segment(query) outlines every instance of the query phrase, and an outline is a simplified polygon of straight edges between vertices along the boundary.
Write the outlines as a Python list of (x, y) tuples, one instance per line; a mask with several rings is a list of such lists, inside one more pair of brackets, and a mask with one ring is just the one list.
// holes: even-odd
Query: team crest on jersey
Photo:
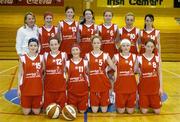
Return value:
[(47, 35), (50, 36), (52, 34), (48, 33)]
[(98, 62), (98, 59), (95, 59), (95, 62)]

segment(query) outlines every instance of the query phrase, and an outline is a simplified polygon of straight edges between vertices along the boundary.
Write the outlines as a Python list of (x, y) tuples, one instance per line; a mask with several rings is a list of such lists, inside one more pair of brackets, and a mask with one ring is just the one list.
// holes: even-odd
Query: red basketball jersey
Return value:
[(77, 41), (77, 32), (78, 22), (72, 21), (74, 22), (70, 22), (62, 21), (60, 22), (59, 23), (61, 32), (62, 40), (60, 48), (60, 50), (67, 53), (67, 54), (71, 54), (71, 48), (73, 44)]
[(138, 41), (137, 43), (139, 36), (139, 32), (140, 30), (138, 28), (134, 27), (131, 29), (127, 29), (124, 27), (120, 29), (119, 28), (120, 37), (121, 41), (123, 39), (129, 39), (131, 42), (131, 47), (130, 52), (133, 53), (138, 54), (138, 44), (137, 46)]
[(100, 54), (96, 55), (91, 51), (90, 53), (86, 54), (86, 58), (88, 59), (89, 65), (89, 75), (90, 87), (90, 91), (93, 92), (103, 92), (109, 90), (111, 87), (110, 81), (108, 79), (105, 72), (105, 69), (107, 65), (107, 60), (106, 62), (108, 55), (109, 54), (102, 52)]
[(140, 94), (149, 95), (158, 94), (159, 92), (160, 84), (158, 72), (159, 64), (159, 60), (158, 56), (155, 56), (155, 55), (150, 59), (147, 58), (143, 55), (138, 57), (138, 61), (140, 66), (140, 83), (138, 85), (138, 89)]
[(45, 66), (46, 68), (45, 73), (46, 73), (44, 82), (45, 90), (50, 91), (57, 92), (61, 91), (65, 91), (66, 89), (66, 82), (64, 77), (65, 63), (66, 57), (67, 57), (65, 52), (60, 52), (56, 55), (52, 55), (51, 52), (43, 54), (45, 55)]
[[(148, 31), (142, 30), (141, 33), (141, 45), (140, 54), (143, 54), (145, 51), (145, 43), (150, 39), (154, 40), (154, 41), (156, 45), (156, 48), (158, 43), (157, 41), (159, 40), (157, 38), (160, 32), (159, 30), (153, 29), (152, 31)], [(154, 53), (157, 55), (158, 53), (157, 47), (156, 49), (155, 47)]]
[(42, 64), (43, 60), (43, 56), (41, 55), (37, 55), (37, 57), (33, 58), (33, 59), (26, 54), (25, 55), (20, 57), (22, 63), (23, 71), (23, 76), (21, 81), (20, 82), (21, 95), (24, 96), (38, 96), (42, 95), (42, 89), (43, 91), (42, 84), (42, 68), (43, 68)]
[(49, 41), (50, 37), (54, 37), (56, 35), (57, 31), (57, 27), (55, 26), (51, 26), (51, 28), (46, 28), (45, 26), (41, 26), (43, 27), (39, 28), (39, 39), (41, 46), (41, 54), (43, 54), (45, 52), (49, 52), (50, 50), (49, 45)]
[(135, 79), (134, 68), (136, 60), (136, 55), (134, 54), (129, 54), (131, 55), (124, 57), (126, 56), (122, 56), (119, 52), (118, 54), (115, 54), (114, 57), (117, 62), (116, 64), (117, 66), (117, 79), (115, 83), (114, 84), (114, 90), (115, 92), (124, 93), (132, 93), (136, 92), (137, 88), (136, 77)]
[(111, 58), (116, 52), (117, 54), (117, 50), (115, 44), (115, 40), (117, 36), (117, 34), (118, 26), (115, 24), (110, 25), (112, 26), (107, 26), (103, 24), (102, 24), (98, 26), (99, 34), (102, 38), (102, 49), (104, 52), (108, 52)]
[(87, 60), (83, 60), (82, 57), (79, 62), (76, 62), (72, 60), (72, 59), (66, 62), (66, 64), (68, 71), (68, 75), (69, 77), (67, 90), (72, 94), (80, 96), (85, 95), (88, 93), (88, 85), (86, 71), (84, 70), (87, 70)]
[(84, 25), (79, 25), (80, 40), (81, 53), (82, 57), (84, 57), (86, 53), (90, 52), (92, 50), (91, 39), (90, 41), (91, 36), (97, 33), (97, 25), (93, 24), (89, 25), (83, 24)]

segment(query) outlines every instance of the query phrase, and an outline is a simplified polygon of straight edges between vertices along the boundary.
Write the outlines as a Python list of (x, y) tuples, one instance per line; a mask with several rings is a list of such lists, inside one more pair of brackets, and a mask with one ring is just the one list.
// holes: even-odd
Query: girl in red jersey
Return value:
[(109, 91), (111, 87), (111, 84), (106, 75), (106, 71), (105, 70), (108, 65), (114, 70), (116, 70), (116, 66), (113, 63), (108, 53), (104, 53), (100, 48), (101, 48), (101, 42), (102, 40), (100, 36), (94, 35), (91, 39), (93, 50), (89, 53), (86, 54), (85, 58), (88, 60), (89, 64), (89, 72), (90, 90), (90, 104), (93, 112), (96, 113), (98, 110), (99, 106), (100, 106), (103, 113), (106, 112), (107, 112), (107, 108), (110, 102), (109, 99)]
[(65, 52), (64, 52), (59, 51), (59, 49), (60, 43), (58, 39), (54, 37), (51, 37), (49, 41), (49, 46), (51, 50), (50, 52), (46, 52), (44, 55), (45, 63), (45, 70), (44, 87), (44, 110), (49, 104), (54, 103), (56, 103), (60, 105), (62, 109), (65, 105), (66, 101), (66, 81), (64, 77), (65, 66), (65, 62), (67, 58), (67, 56)]
[(43, 54), (45, 53), (43, 52), (49, 52), (50, 50), (49, 45), (49, 41), (50, 37), (54, 37), (56, 35), (57, 31), (57, 27), (52, 25), (53, 18), (53, 14), (51, 12), (47, 12), (45, 13), (44, 14), (44, 26), (40, 27), (39, 30), (39, 40), (41, 45), (41, 49), (40, 53)]
[(37, 52), (38, 52), (39, 45), (38, 40), (34, 38), (30, 38), (28, 42), (29, 53), (20, 56), (19, 72), (18, 77), (18, 94), (20, 97), (21, 105), (23, 113), (26, 115), (30, 114), (31, 110), (34, 114), (38, 114), (40, 113), (40, 109), (42, 105), (42, 93), (43, 89), (42, 82), (43, 61), (43, 56), (38, 54)]
[(130, 53), (131, 42), (127, 39), (123, 39), (120, 43), (121, 52), (114, 55), (113, 60), (113, 61), (117, 66), (117, 71), (114, 85), (115, 97), (115, 101), (118, 114), (119, 113), (124, 113), (125, 111), (125, 110), (130, 114), (134, 112), (134, 110), (136, 102), (136, 97), (137, 85), (135, 75), (135, 69), (137, 69), (137, 63), (136, 59), (137, 59), (135, 54)]
[(80, 113), (84, 113), (87, 109), (88, 105), (88, 87), (87, 70), (88, 62), (87, 60), (83, 60), (80, 56), (80, 46), (78, 44), (74, 44), (71, 49), (71, 52), (73, 57), (69, 60), (66, 63), (67, 70), (68, 76), (67, 86), (68, 96), (67, 94), (68, 100), (68, 104), (71, 104), (77, 107), (77, 108)]
[(94, 17), (93, 13), (94, 14), (92, 10), (90, 9), (85, 9), (83, 13), (84, 19), (80, 24), (79, 27), (79, 38), (80, 38), (79, 40), (81, 49), (81, 53), (82, 57), (84, 57), (86, 53), (90, 52), (92, 49), (92, 47), (90, 37), (95, 34), (97, 33), (97, 25), (94, 24)]
[(99, 34), (102, 38), (102, 50), (105, 52), (109, 53), (110, 57), (112, 58), (115, 53), (117, 53), (116, 42), (117, 44), (119, 32), (118, 31), (118, 27), (117, 25), (112, 23), (111, 20), (112, 22), (113, 15), (112, 11), (106, 10), (106, 12), (105, 10), (103, 14), (104, 18), (104, 23), (98, 26), (98, 32)]
[(155, 48), (154, 53), (156, 55), (160, 55), (161, 50), (160, 45), (160, 31), (155, 29), (153, 25), (154, 20), (154, 16), (151, 14), (147, 14), (145, 17), (145, 22), (144, 31), (143, 29), (140, 33), (140, 42), (139, 42), (141, 46), (140, 50), (140, 54), (143, 54), (145, 51), (145, 43), (150, 39), (154, 40), (155, 44)]
[(155, 48), (155, 44), (154, 40), (149, 39), (145, 44), (145, 53), (144, 53), (140, 56), (138, 56), (138, 60), (140, 69), (140, 83), (138, 84), (139, 100), (139, 105), (142, 113), (144, 114), (148, 112), (148, 108), (152, 108), (156, 114), (158, 114), (160, 113), (161, 103), (160, 95), (163, 93), (162, 82), (161, 69), (159, 57), (153, 53), (153, 52)]
[(138, 54), (138, 42), (140, 30), (133, 25), (135, 21), (135, 17), (133, 13), (130, 12), (126, 14), (125, 19), (126, 26), (121, 28), (120, 30), (119, 28), (120, 38), (121, 40), (127, 38), (125, 39), (129, 39), (131, 41), (131, 45), (130, 52), (136, 54)]
[(59, 22), (58, 27), (58, 39), (59, 37), (61, 41), (62, 40), (60, 48), (60, 51), (66, 52), (68, 56), (69, 59), (71, 56), (71, 48), (73, 44), (77, 41), (77, 36), (78, 24), (79, 23), (74, 20), (74, 13), (75, 11), (73, 7), (69, 7), (69, 6), (65, 8), (66, 19), (62, 21)]

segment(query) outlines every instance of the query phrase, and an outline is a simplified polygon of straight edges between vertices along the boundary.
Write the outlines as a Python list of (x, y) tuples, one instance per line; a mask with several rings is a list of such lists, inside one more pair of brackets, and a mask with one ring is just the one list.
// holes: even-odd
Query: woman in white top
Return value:
[(28, 45), (28, 41), (30, 38), (34, 38), (38, 39), (38, 28), (35, 24), (35, 15), (31, 12), (29, 12), (25, 14), (24, 19), (24, 25), (18, 29), (16, 37), (16, 50), (18, 55), (22, 55), (26, 53), (27, 52), (29, 52)]

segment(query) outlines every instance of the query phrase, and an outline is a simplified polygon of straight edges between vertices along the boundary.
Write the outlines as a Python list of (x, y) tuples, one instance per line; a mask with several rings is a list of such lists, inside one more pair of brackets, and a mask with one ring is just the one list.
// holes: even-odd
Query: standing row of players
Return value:
[(73, 7), (66, 7), (65, 11), (66, 17), (63, 21), (59, 21), (59, 22), (57, 27), (52, 25), (53, 18), (53, 14), (47, 11), (44, 15), (44, 25), (39, 28), (35, 25), (35, 18), (34, 14), (30, 12), (25, 15), (24, 20), (25, 25), (20, 28), (17, 33), (16, 44), (16, 48), (18, 55), (21, 55), (28, 51), (28, 39), (34, 37), (40, 41), (40, 51), (42, 55), (45, 51), (50, 51), (48, 44), (49, 37), (54, 37), (55, 35), (61, 40), (60, 50), (67, 53), (70, 58), (72, 44), (76, 42), (80, 43), (82, 58), (87, 53), (92, 50), (90, 38), (92, 35), (97, 34), (102, 37), (102, 50), (109, 53), (111, 58), (118, 50), (118, 42), (125, 38), (131, 40), (131, 48), (130, 52), (137, 54), (143, 54), (145, 47), (145, 42), (150, 39), (154, 40), (156, 45), (155, 54), (160, 54), (160, 32), (153, 27), (154, 16), (148, 13), (145, 17), (144, 29), (140, 31), (140, 29), (136, 28), (133, 24), (135, 20), (135, 17), (133, 13), (126, 13), (125, 19), (126, 25), (119, 29), (117, 25), (112, 23), (113, 13), (107, 9), (103, 14), (104, 18), (104, 23), (99, 25), (94, 24), (94, 19), (95, 21), (93, 10), (89, 9), (84, 10), (83, 15), (83, 20), (79, 23), (74, 20), (75, 12)]
[[(42, 55), (38, 53), (39, 41), (34, 38), (28, 39), (28, 46), (29, 52), (20, 56), (19, 74), (18, 77), (19, 81), (18, 86), (18, 94), (20, 97), (23, 113), (27, 116), (32, 110), (35, 114), (39, 114), (42, 105), (44, 109), (51, 103), (57, 103), (63, 108), (67, 104), (71, 104), (75, 105), (80, 113), (82, 113), (86, 111), (88, 107), (88, 97), (90, 97), (90, 105), (93, 113), (97, 113), (99, 106), (102, 112), (107, 112), (108, 105), (110, 104), (109, 95), (111, 88), (115, 93), (115, 103), (118, 113), (123, 113), (126, 111), (129, 113), (133, 113), (137, 102), (136, 98), (137, 92), (139, 96), (139, 105), (142, 113), (147, 113), (149, 108), (153, 109), (156, 114), (160, 113), (161, 103), (160, 95), (163, 93), (162, 87), (161, 70), (159, 56), (154, 54), (155, 44), (153, 40), (148, 40), (145, 44), (145, 52), (141, 55), (138, 56), (130, 52), (131, 44), (130, 40), (124, 39), (119, 43), (120, 47), (119, 52), (115, 54), (111, 61), (109, 54), (101, 50), (102, 42), (102, 38), (97, 35), (91, 36), (92, 51), (86, 53), (84, 59), (80, 57), (81, 47), (77, 44), (72, 44), (71, 51), (72, 57), (68, 61), (66, 52), (59, 51), (60, 41), (56, 38), (50, 38), (49, 42), (50, 52), (46, 52)], [(113, 76), (108, 79), (107, 71), (111, 69), (114, 71)], [(135, 72), (139, 73), (139, 80), (137, 81), (135, 76)]]

